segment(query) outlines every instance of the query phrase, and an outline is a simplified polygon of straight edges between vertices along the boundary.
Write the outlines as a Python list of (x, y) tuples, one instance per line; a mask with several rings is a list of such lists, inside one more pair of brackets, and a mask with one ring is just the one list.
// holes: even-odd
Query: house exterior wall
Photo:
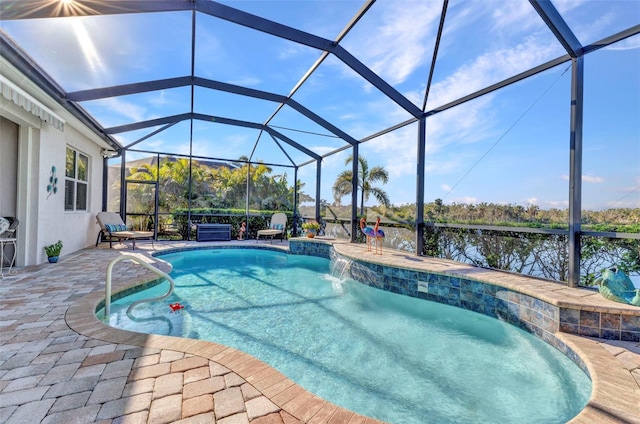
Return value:
[(15, 217), (17, 200), (17, 173), (18, 151), (18, 132), (19, 128), (15, 123), (0, 116), (0, 216), (10, 216)]
[[(64, 246), (62, 254), (67, 254), (87, 247), (95, 243), (98, 230), (95, 217), (101, 209), (102, 177), (103, 160), (100, 153), (101, 148), (69, 125), (66, 124), (64, 134), (50, 126), (41, 130), (41, 152), (38, 171), (39, 176), (38, 183), (38, 193), (39, 215), (38, 224), (39, 230), (38, 245), (44, 246), (55, 243), (58, 239), (62, 241)], [(88, 202), (86, 211), (65, 211), (65, 172), (66, 150), (67, 146), (89, 157), (89, 173)], [(56, 166), (57, 186), (58, 190), (56, 194), (50, 194), (47, 189), (53, 166)], [(46, 260), (46, 256), (42, 250), (39, 263)]]
[[(17, 266), (37, 265), (48, 261), (43, 247), (61, 240), (63, 244), (62, 257), (94, 244), (98, 231), (95, 217), (102, 207), (102, 189), (103, 161), (101, 150), (110, 146), (60, 106), (8, 63), (0, 58), (0, 74), (16, 86), (65, 120), (64, 131), (56, 129), (0, 94), (0, 116), (9, 121), (8, 129), (17, 124), (17, 164), (13, 181), (17, 188), (14, 198), (8, 195), (10, 205), (2, 204), (2, 210), (13, 211), (20, 222), (18, 230)], [(65, 211), (65, 164), (67, 146), (89, 157), (88, 203), (86, 211)], [(54, 165), (56, 169), (57, 190), (55, 194), (47, 190)], [(9, 190), (9, 184), (2, 181), (0, 191)], [(3, 149), (1, 163), (6, 162)]]

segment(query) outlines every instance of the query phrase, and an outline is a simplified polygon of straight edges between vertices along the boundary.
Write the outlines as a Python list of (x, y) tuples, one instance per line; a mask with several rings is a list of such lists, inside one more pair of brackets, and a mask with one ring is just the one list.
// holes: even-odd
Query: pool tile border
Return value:
[[(334, 261), (349, 260), (348, 271), (350, 277), (364, 284), (392, 292), (442, 303), (462, 308), (500, 319), (532, 333), (548, 342), (553, 340), (553, 334), (559, 331), (566, 333), (612, 340), (640, 342), (640, 308), (630, 306), (626, 308), (616, 305), (619, 310), (612, 310), (612, 306), (596, 306), (578, 303), (570, 304), (562, 304), (529, 294), (520, 289), (516, 283), (506, 287), (474, 277), (447, 272), (406, 268), (364, 260), (349, 254), (348, 250), (341, 250), (342, 244), (294, 239), (290, 243), (290, 251), (295, 254), (318, 256), (328, 258)], [(502, 277), (522, 280), (524, 276), (515, 276), (505, 272)], [(543, 284), (556, 284), (558, 289), (566, 289), (562, 284), (547, 281)], [(485, 275), (489, 273), (501, 274), (499, 271), (483, 270)], [(536, 279), (530, 278), (527, 285)]]
[[(354, 259), (348, 267), (348, 275), (355, 280), (367, 285), (395, 293), (432, 301), (476, 312), (508, 323), (524, 330), (552, 345), (574, 361), (583, 371), (589, 374), (588, 369), (578, 355), (554, 335), (558, 330), (558, 309), (545, 302), (509, 289), (504, 289), (491, 284), (451, 275), (420, 271), (412, 271), (390, 266), (373, 264)], [(332, 260), (337, 261), (345, 257), (334, 251), (331, 255)]]

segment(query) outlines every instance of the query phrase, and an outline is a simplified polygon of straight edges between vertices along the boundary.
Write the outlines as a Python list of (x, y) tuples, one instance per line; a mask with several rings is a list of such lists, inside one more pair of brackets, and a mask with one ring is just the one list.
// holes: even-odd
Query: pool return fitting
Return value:
[(106, 275), (105, 296), (104, 319), (109, 320), (111, 301), (112, 271), (114, 265), (118, 262), (124, 260), (131, 260), (141, 265), (147, 269), (166, 279), (170, 285), (169, 290), (164, 294), (160, 296), (151, 298), (143, 299), (134, 302), (127, 308), (127, 314), (129, 314), (134, 307), (142, 303), (164, 300), (173, 293), (175, 282), (169, 275), (137, 257), (130, 255), (122, 255), (111, 260), (107, 268)]

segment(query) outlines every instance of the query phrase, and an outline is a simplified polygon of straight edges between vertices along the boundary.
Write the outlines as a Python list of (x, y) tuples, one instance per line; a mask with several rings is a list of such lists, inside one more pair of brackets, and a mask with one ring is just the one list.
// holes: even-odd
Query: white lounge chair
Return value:
[(285, 230), (286, 232), (287, 216), (283, 213), (277, 213), (272, 216), (268, 229), (258, 230), (256, 240), (260, 240), (260, 236), (271, 237), (271, 244), (274, 237), (280, 235), (281, 241), (284, 240)]
[(96, 246), (104, 239), (108, 238), (111, 249), (114, 238), (120, 243), (124, 240), (132, 240), (133, 245), (132, 249), (135, 249), (135, 241), (139, 239), (150, 239), (153, 245), (154, 232), (150, 231), (130, 231), (119, 215), (113, 212), (101, 212), (96, 215), (97, 221), (101, 228), (96, 242)]

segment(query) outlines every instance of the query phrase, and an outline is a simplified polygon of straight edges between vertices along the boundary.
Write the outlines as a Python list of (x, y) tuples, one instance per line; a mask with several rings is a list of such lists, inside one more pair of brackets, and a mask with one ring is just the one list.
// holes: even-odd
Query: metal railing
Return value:
[(142, 299), (134, 302), (127, 308), (127, 314), (129, 314), (134, 307), (142, 303), (163, 300), (172, 294), (175, 286), (175, 282), (169, 275), (137, 257), (130, 255), (123, 255), (113, 259), (109, 264), (106, 273), (105, 298), (105, 307), (104, 314), (105, 320), (109, 320), (111, 302), (112, 270), (116, 263), (123, 260), (131, 260), (141, 265), (147, 269), (155, 273), (169, 282), (170, 286), (169, 290), (164, 294), (160, 296), (146, 299)]

